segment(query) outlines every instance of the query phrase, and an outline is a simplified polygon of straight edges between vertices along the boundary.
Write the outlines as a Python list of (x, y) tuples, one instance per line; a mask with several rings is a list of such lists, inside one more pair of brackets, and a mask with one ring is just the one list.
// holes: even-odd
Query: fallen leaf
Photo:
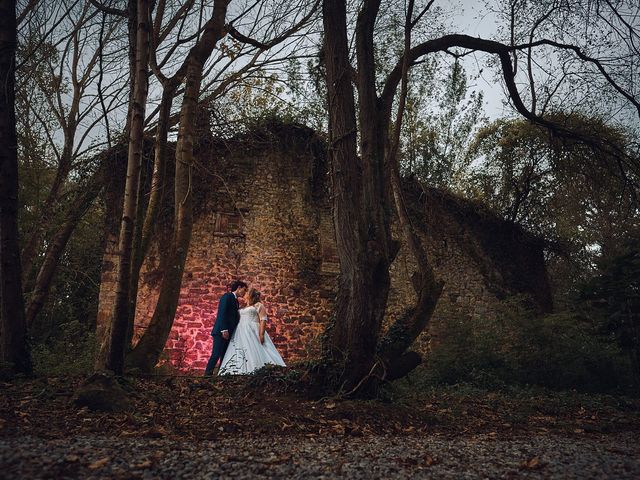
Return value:
[(92, 463), (88, 466), (88, 468), (93, 470), (98, 469), (103, 467), (110, 461), (110, 457), (105, 457)]
[(332, 429), (337, 433), (341, 435), (344, 435), (346, 430), (344, 425), (340, 424), (341, 423), (337, 423), (332, 425)]
[(79, 457), (80, 456), (71, 454), (66, 456), (65, 455), (64, 460), (67, 462), (75, 462), (79, 461)]
[(542, 468), (543, 465), (538, 456), (535, 456), (530, 459), (525, 461), (521, 463), (520, 468), (523, 469), (536, 470)]
[(132, 465), (132, 468), (137, 469), (144, 469), (149, 468), (153, 465), (152, 464), (151, 460), (148, 459), (138, 464)]

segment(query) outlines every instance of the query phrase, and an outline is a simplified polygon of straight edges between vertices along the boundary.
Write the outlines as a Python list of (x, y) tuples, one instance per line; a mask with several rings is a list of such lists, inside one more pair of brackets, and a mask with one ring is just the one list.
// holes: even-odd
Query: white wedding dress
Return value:
[(268, 364), (285, 366), (284, 361), (266, 331), (264, 335), (264, 344), (259, 343), (259, 320), (258, 309), (255, 305), (239, 309), (240, 317), (238, 325), (232, 336), (219, 370), (219, 375), (232, 375), (249, 374)]

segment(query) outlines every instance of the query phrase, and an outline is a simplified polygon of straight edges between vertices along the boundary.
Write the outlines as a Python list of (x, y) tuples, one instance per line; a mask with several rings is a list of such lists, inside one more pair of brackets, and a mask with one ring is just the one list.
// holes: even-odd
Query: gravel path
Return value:
[(517, 438), (505, 440), (486, 435), (452, 438), (440, 436), (390, 436), (336, 437), (299, 436), (254, 438), (225, 436), (216, 441), (191, 442), (161, 439), (91, 436), (50, 440), (32, 437), (0, 438), (0, 479), (34, 478), (140, 479), (253, 478), (342, 478), (357, 479), (380, 478), (429, 478), (446, 479), (489, 478), (640, 479), (640, 447), (630, 433), (601, 436), (585, 435), (568, 438), (554, 435)]

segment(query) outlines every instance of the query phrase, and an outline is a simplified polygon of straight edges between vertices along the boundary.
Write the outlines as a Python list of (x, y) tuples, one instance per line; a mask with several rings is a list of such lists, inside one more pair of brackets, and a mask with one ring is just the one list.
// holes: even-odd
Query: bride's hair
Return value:
[(259, 291), (255, 288), (251, 288), (248, 293), (248, 303), (249, 305), (253, 305), (259, 302), (260, 300), (261, 295)]

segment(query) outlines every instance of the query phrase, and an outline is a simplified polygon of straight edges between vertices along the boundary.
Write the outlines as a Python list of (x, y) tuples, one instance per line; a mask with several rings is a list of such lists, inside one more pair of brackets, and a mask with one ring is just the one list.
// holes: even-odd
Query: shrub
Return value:
[(43, 375), (47, 376), (85, 374), (93, 370), (96, 347), (95, 334), (78, 321), (72, 321), (60, 325), (55, 335), (40, 343), (35, 344), (32, 349), (32, 354), (34, 366), (34, 372), (38, 375)]
[(640, 240), (635, 239), (628, 242), (621, 253), (610, 258), (603, 259), (600, 264), (596, 275), (582, 286), (579, 299), (584, 310), (588, 312), (601, 332), (614, 338), (619, 346), (627, 355), (632, 364), (636, 383), (640, 383)]
[(533, 384), (555, 389), (576, 389), (589, 392), (622, 391), (629, 392), (634, 389), (631, 363), (612, 338), (598, 334), (596, 327), (585, 317), (571, 313), (564, 313), (542, 316), (537, 315), (518, 297), (504, 303), (495, 317), (472, 318), (468, 315), (459, 317), (457, 321), (444, 325), (440, 340), (433, 348), (427, 360), (427, 367), (431, 380), (436, 383), (470, 382), (485, 388), (495, 388), (510, 384)]

